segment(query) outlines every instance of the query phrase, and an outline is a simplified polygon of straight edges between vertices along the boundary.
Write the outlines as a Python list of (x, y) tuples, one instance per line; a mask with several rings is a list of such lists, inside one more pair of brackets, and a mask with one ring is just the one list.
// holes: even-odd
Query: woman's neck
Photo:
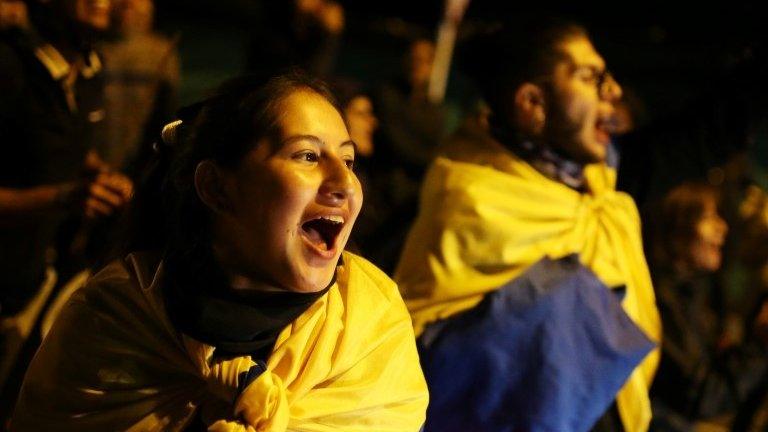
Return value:
[(279, 287), (278, 285), (258, 280), (254, 280), (253, 278), (238, 274), (229, 274), (229, 284), (232, 289), (239, 294), (246, 295), (251, 292), (283, 292), (289, 290)]

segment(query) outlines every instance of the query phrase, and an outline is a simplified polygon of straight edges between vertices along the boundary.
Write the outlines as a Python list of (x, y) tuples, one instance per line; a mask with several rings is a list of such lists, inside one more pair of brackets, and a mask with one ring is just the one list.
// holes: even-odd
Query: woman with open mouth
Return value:
[(283, 431), (287, 430), (418, 431), (424, 421), (428, 393), (418, 360), (410, 319), (394, 283), (368, 261), (343, 251), (362, 203), (362, 191), (353, 169), (355, 147), (333, 98), (323, 83), (295, 71), (264, 82), (242, 79), (223, 85), (215, 96), (180, 111), (180, 120), (165, 127), (157, 164), (150, 172), (135, 211), (136, 234), (130, 237), (128, 257), (112, 262), (71, 298), (29, 368), (11, 426), (16, 430), (141, 430)]

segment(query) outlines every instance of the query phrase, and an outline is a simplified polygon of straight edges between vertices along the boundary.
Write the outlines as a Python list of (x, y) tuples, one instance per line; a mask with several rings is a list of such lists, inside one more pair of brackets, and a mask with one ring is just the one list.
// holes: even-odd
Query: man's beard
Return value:
[(585, 120), (586, 113), (582, 113), (581, 118), (575, 120), (569, 117), (568, 114), (564, 108), (564, 104), (559, 101), (555, 100), (554, 103), (547, 104), (544, 126), (540, 137), (541, 143), (549, 147), (566, 158), (583, 164), (596, 162), (593, 157), (583, 150), (584, 145), (581, 141), (581, 134)]

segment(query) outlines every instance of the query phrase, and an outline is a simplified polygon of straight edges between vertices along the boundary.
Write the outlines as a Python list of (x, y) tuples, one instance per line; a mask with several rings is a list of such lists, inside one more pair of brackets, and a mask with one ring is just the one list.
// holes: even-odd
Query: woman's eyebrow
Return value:
[[(319, 146), (324, 146), (326, 143), (317, 136), (304, 134), (294, 135), (287, 138), (280, 143), (281, 147), (292, 143), (298, 141), (306, 140), (311, 142)], [(339, 147), (352, 146), (355, 151), (357, 151), (357, 145), (354, 141), (350, 139), (341, 143)]]
[(294, 135), (287, 138), (280, 143), (281, 146), (284, 146), (293, 143), (293, 142), (305, 140), (310, 141), (314, 144), (321, 146), (325, 144), (319, 137), (312, 135), (301, 134), (299, 135)]
[(357, 152), (357, 148), (358, 148), (357, 144), (352, 140), (348, 140), (346, 141), (341, 143), (340, 146), (341, 147), (348, 146), (352, 146), (354, 151)]

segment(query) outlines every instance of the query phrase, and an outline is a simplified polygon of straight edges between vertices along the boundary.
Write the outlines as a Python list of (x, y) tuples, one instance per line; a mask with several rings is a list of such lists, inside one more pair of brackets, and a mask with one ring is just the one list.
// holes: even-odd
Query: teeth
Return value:
[(319, 218), (325, 220), (338, 224), (343, 224), (345, 219), (341, 216), (335, 215), (331, 215), (329, 216), (322, 216)]

